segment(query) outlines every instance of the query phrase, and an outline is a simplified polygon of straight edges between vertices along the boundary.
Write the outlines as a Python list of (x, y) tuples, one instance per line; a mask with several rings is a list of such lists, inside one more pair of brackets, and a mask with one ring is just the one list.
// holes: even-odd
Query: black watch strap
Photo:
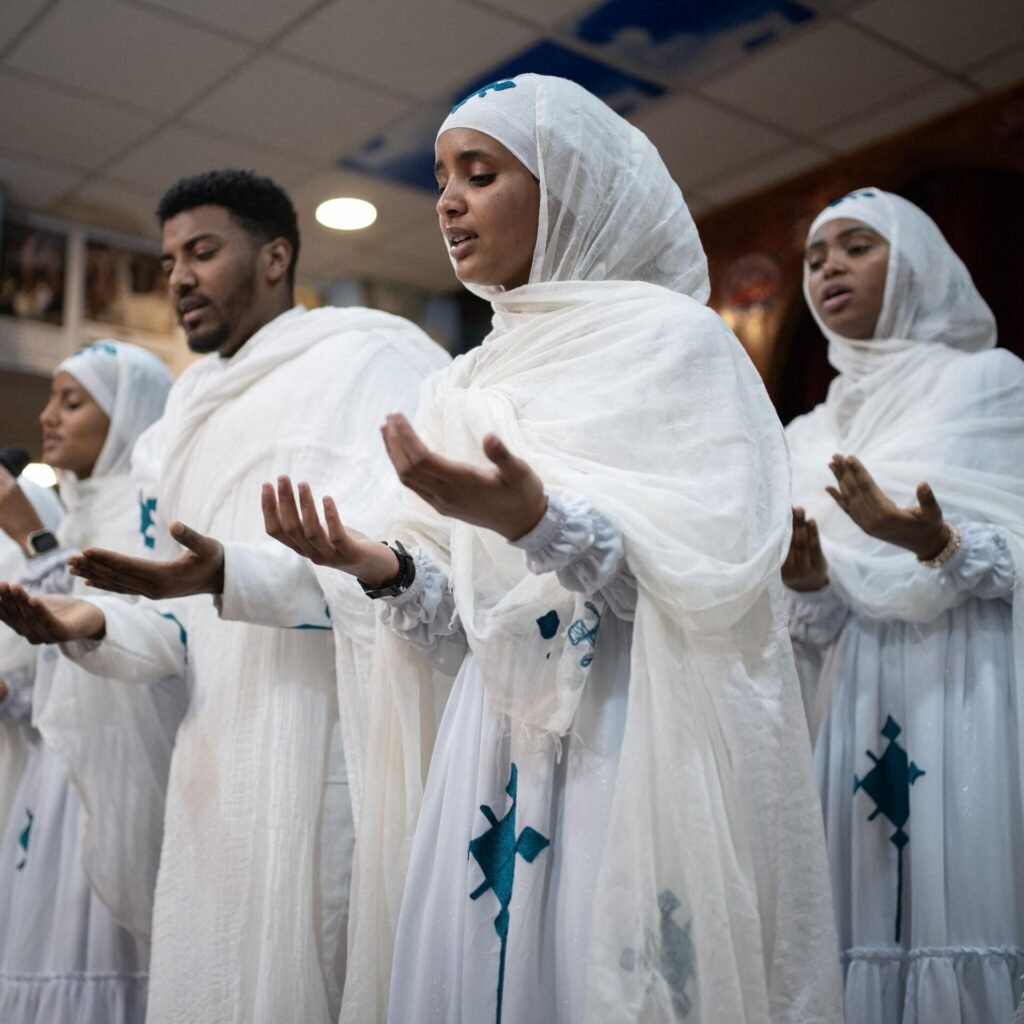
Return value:
[(366, 596), (371, 599), (397, 596), (409, 589), (415, 579), (415, 563), (413, 558), (399, 541), (395, 540), (392, 544), (382, 541), (395, 554), (399, 564), (398, 574), (382, 586), (372, 587), (357, 579)]

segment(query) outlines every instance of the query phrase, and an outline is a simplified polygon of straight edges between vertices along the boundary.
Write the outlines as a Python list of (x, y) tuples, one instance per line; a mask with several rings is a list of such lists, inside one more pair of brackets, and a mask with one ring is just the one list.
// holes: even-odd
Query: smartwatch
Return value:
[(398, 540), (389, 545), (386, 541), (382, 542), (395, 554), (399, 564), (398, 573), (388, 583), (377, 587), (371, 587), (361, 580), (357, 580), (367, 597), (371, 599), (397, 596), (409, 589), (415, 578), (415, 563), (413, 558)]
[(44, 528), (29, 534), (26, 540), (26, 550), (31, 558), (59, 548), (59, 542), (53, 532)]

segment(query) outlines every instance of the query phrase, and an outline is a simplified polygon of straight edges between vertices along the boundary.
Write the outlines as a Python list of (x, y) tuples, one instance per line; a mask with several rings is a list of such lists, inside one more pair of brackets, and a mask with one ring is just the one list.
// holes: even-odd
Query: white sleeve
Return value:
[(224, 592), (214, 599), (221, 619), (281, 628), (304, 629), (331, 629), (331, 614), (312, 563), (275, 541), (254, 544), (230, 542), (224, 545)]
[(838, 636), (850, 614), (850, 610), (843, 598), (830, 583), (816, 591), (797, 591), (784, 586), (785, 598), (790, 636), (795, 641), (818, 647), (824, 647), (832, 643)]
[(623, 539), (616, 527), (581, 496), (567, 492), (559, 496), (549, 495), (546, 513), (532, 530), (511, 544), (525, 552), (528, 570), (536, 575), (554, 571), (562, 586), (571, 591), (586, 594), (600, 593), (618, 618), (629, 622), (634, 618), (637, 599), (637, 586), (624, 555)]
[(958, 552), (938, 571), (960, 591), (967, 591), (975, 597), (985, 600), (1001, 599), (1012, 604), (1015, 581), (1015, 572), (1012, 554), (1005, 538), (998, 530), (984, 523), (969, 522), (958, 524), (961, 531), (961, 542)]
[(184, 675), (187, 661), (187, 633), (178, 615), (145, 600), (128, 602), (115, 598), (97, 598), (89, 600), (103, 611), (106, 623), (104, 639), (76, 641), (59, 645), (62, 653), (94, 675), (130, 682), (153, 684), (172, 676)]

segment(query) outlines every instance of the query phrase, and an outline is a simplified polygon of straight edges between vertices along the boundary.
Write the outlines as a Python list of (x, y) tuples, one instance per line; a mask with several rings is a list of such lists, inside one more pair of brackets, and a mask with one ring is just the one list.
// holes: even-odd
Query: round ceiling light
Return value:
[(377, 209), (372, 203), (356, 198), (345, 197), (327, 200), (318, 206), (315, 214), (317, 221), (327, 227), (338, 230), (361, 230), (373, 224), (377, 218)]
[(22, 475), (31, 482), (39, 486), (48, 488), (56, 486), (57, 480), (56, 475), (53, 469), (48, 465), (40, 463), (30, 463), (24, 470)]

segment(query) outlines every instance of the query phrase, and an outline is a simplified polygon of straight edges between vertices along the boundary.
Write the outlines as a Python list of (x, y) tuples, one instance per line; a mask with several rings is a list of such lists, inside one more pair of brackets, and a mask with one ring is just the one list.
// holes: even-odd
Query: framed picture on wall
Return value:
[(67, 236), (59, 232), (41, 229), (7, 218), (3, 223), (0, 247), (0, 315), (58, 325), (63, 324), (67, 244)]

